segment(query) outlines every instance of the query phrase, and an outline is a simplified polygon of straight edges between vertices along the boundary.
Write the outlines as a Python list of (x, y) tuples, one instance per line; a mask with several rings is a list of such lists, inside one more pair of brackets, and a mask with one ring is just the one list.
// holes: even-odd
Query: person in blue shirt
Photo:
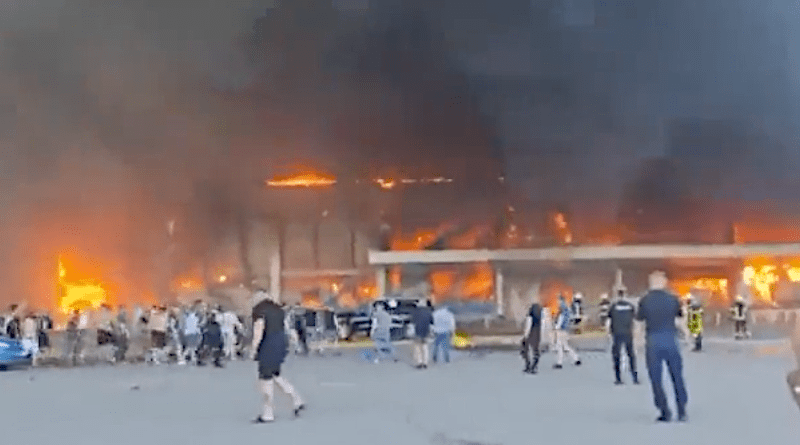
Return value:
[(676, 319), (681, 317), (682, 313), (680, 302), (676, 296), (666, 290), (668, 281), (665, 272), (657, 271), (649, 276), (650, 291), (640, 300), (636, 318), (646, 324), (646, 361), (656, 407), (660, 410), (660, 415), (656, 420), (660, 422), (669, 422), (672, 415), (668, 405), (662, 384), (663, 365), (665, 362), (674, 386), (679, 421), (687, 421), (686, 407), (688, 396), (683, 377), (682, 359), (677, 340)]
[(569, 354), (576, 366), (581, 366), (581, 361), (578, 355), (569, 343), (570, 335), (570, 329), (572, 321), (570, 308), (563, 294), (559, 296), (559, 311), (554, 324), (555, 332), (556, 336), (555, 347), (557, 355), (557, 359), (554, 369), (563, 369), (563, 361), (565, 353)]

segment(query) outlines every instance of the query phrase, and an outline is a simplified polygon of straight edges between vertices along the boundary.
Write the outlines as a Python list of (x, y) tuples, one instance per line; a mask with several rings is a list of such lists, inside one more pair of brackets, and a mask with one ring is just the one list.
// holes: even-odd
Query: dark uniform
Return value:
[(735, 339), (741, 339), (747, 337), (747, 304), (742, 300), (737, 299), (731, 308), (732, 316), (735, 326)]
[(264, 321), (263, 335), (257, 349), (256, 358), (259, 365), (259, 378), (262, 380), (267, 380), (280, 375), (281, 366), (285, 359), (288, 353), (288, 343), (284, 327), (284, 319), (285, 317), (283, 309), (275, 303), (269, 300), (265, 300), (257, 304), (253, 309), (253, 323), (260, 319)]
[(609, 309), (610, 331), (613, 340), (612, 347), (612, 355), (616, 380), (616, 384), (622, 384), (620, 367), (621, 351), (622, 347), (624, 347), (629, 360), (630, 369), (634, 383), (638, 384), (638, 377), (635, 353), (633, 345), (633, 323), (636, 311), (634, 305), (628, 301), (624, 300), (618, 300), (613, 303)]
[(527, 335), (523, 340), (522, 347), (522, 355), (525, 362), (525, 367), (524, 372), (534, 374), (537, 372), (537, 368), (540, 357), (541, 323), (542, 308), (540, 304), (534, 303), (529, 310), (528, 315), (531, 319), (531, 328)]
[(688, 397), (683, 378), (682, 359), (677, 341), (677, 331), (674, 320), (682, 316), (680, 303), (677, 297), (663, 290), (651, 290), (640, 301), (636, 319), (646, 322), (646, 361), (656, 407), (661, 411), (661, 416), (656, 420), (663, 421), (668, 421), (672, 418), (662, 384), (662, 378), (663, 364), (666, 363), (675, 391), (679, 420), (685, 420)]

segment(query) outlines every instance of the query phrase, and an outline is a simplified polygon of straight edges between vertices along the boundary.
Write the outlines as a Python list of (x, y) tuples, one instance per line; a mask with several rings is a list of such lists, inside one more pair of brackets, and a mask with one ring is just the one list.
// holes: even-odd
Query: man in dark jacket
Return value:
[(525, 362), (524, 373), (536, 374), (540, 355), (540, 345), (542, 325), (542, 308), (539, 302), (538, 297), (534, 297), (534, 300), (528, 312), (525, 322), (522, 343), (522, 355)]
[(635, 306), (630, 302), (625, 299), (624, 291), (619, 291), (609, 309), (608, 316), (609, 329), (612, 339), (612, 354), (615, 376), (615, 384), (619, 385), (623, 383), (621, 379), (621, 350), (623, 346), (629, 359), (630, 370), (634, 384), (639, 384), (636, 363), (635, 352), (633, 346), (633, 326), (636, 310)]
[(202, 366), (206, 357), (212, 358), (214, 366), (219, 368), (223, 367), (222, 362), (222, 358), (224, 354), (223, 348), (224, 344), (221, 326), (218, 320), (221, 314), (216, 310), (207, 318), (202, 330), (202, 339), (201, 348), (202, 352), (198, 360), (198, 364)]
[(663, 362), (667, 365), (674, 387), (678, 412), (678, 421), (687, 421), (686, 408), (688, 397), (683, 378), (682, 359), (677, 341), (677, 334), (676, 319), (681, 317), (682, 313), (680, 303), (677, 297), (666, 290), (667, 286), (667, 278), (664, 272), (657, 271), (649, 276), (650, 290), (640, 301), (636, 318), (646, 323), (646, 360), (656, 407), (660, 410), (660, 415), (656, 420), (660, 422), (667, 422), (671, 420), (671, 415), (662, 384)]
[(431, 330), (431, 326), (433, 322), (432, 312), (432, 308), (428, 300), (419, 300), (413, 314), (413, 321), (415, 333), (414, 346), (416, 369), (424, 369), (428, 367), (429, 355), (428, 340)]
[(286, 319), (284, 311), (265, 290), (259, 289), (254, 293), (253, 324), (253, 358), (258, 361), (259, 384), (264, 398), (264, 404), (262, 414), (256, 419), (254, 423), (265, 423), (274, 421), (273, 401), (275, 383), (284, 392), (292, 398), (296, 417), (304, 407), (302, 399), (295, 389), (285, 378), (280, 375), (281, 366), (288, 353), (288, 341), (285, 326)]

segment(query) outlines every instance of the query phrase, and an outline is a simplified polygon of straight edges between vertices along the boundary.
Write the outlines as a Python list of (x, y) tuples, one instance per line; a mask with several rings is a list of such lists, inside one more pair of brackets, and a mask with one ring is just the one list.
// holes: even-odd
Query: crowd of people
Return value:
[[(256, 290), (253, 299), (253, 311), (250, 319), (220, 306), (211, 306), (202, 301), (179, 307), (152, 306), (147, 312), (137, 307), (130, 315), (124, 305), (114, 309), (104, 304), (97, 311), (75, 310), (67, 320), (61, 358), (68, 363), (81, 364), (85, 362), (85, 352), (91, 341), (95, 340), (100, 360), (115, 364), (128, 360), (131, 343), (144, 344), (141, 354), (146, 362), (155, 365), (167, 362), (223, 367), (224, 361), (248, 357), (258, 362), (259, 387), (265, 400), (263, 409), (256, 422), (272, 422), (275, 385), (291, 397), (296, 415), (306, 406), (297, 391), (279, 372), (293, 342), (298, 353), (308, 353), (307, 337), (309, 326), (305, 316), (294, 308), (284, 308), (264, 290)], [(650, 276), (650, 290), (636, 302), (622, 289), (615, 289), (613, 298), (602, 297), (600, 307), (600, 318), (611, 340), (610, 349), (616, 385), (623, 385), (623, 351), (626, 356), (632, 383), (640, 384), (634, 340), (634, 327), (639, 320), (645, 328), (645, 363), (652, 387), (654, 402), (660, 413), (658, 421), (665, 422), (673, 419), (661, 381), (664, 364), (674, 385), (678, 421), (686, 421), (687, 391), (683, 380), (682, 359), (678, 342), (681, 333), (693, 342), (693, 351), (702, 351), (703, 309), (699, 301), (691, 296), (683, 301), (668, 291), (666, 275), (659, 272)], [(574, 366), (581, 366), (581, 358), (571, 344), (571, 334), (577, 331), (584, 318), (582, 295), (576, 294), (569, 303), (564, 295), (559, 295), (555, 315), (534, 296), (523, 326), (521, 349), (525, 374), (537, 374), (542, 352), (551, 348), (555, 354), (553, 369), (563, 369), (566, 356)], [(434, 307), (430, 300), (419, 300), (411, 315), (413, 327), (413, 366), (418, 369), (427, 369), (431, 361), (448, 363), (456, 329), (454, 313), (445, 305)], [(35, 365), (40, 357), (52, 349), (50, 334), (54, 324), (46, 313), (34, 313), (14, 304), (0, 319), (0, 332), (9, 337), (19, 339), (32, 351)], [(397, 322), (384, 304), (376, 304), (371, 315), (371, 336), (376, 354), (373, 359), (376, 364), (386, 360), (399, 361), (392, 334)], [(749, 334), (746, 327), (747, 307), (742, 298), (736, 298), (732, 310), (736, 338), (743, 338)]]
[[(0, 317), (0, 331), (7, 337), (20, 340), (25, 348), (31, 351), (35, 366), (44, 358), (59, 359), (64, 363), (78, 365), (86, 363), (88, 350), (93, 348), (100, 362), (117, 363), (143, 358), (147, 362), (155, 365), (168, 362), (203, 365), (210, 361), (216, 366), (222, 366), (225, 359), (232, 360), (242, 357), (247, 333), (243, 319), (231, 310), (197, 301), (193, 304), (180, 307), (152, 306), (148, 311), (137, 307), (131, 314), (123, 304), (115, 310), (105, 304), (96, 309), (73, 310), (66, 321), (63, 340), (57, 351), (50, 336), (54, 326), (51, 317), (45, 313), (24, 312), (20, 306), (12, 305), (4, 316)], [(142, 354), (130, 356), (131, 345), (140, 346)]]

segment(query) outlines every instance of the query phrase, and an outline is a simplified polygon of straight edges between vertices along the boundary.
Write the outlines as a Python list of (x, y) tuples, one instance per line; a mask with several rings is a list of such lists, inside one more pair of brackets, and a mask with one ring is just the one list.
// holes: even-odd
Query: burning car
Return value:
[(6, 337), (0, 337), (0, 371), (13, 368), (26, 367), (31, 366), (33, 359), (32, 352), (23, 346), (22, 342)]

